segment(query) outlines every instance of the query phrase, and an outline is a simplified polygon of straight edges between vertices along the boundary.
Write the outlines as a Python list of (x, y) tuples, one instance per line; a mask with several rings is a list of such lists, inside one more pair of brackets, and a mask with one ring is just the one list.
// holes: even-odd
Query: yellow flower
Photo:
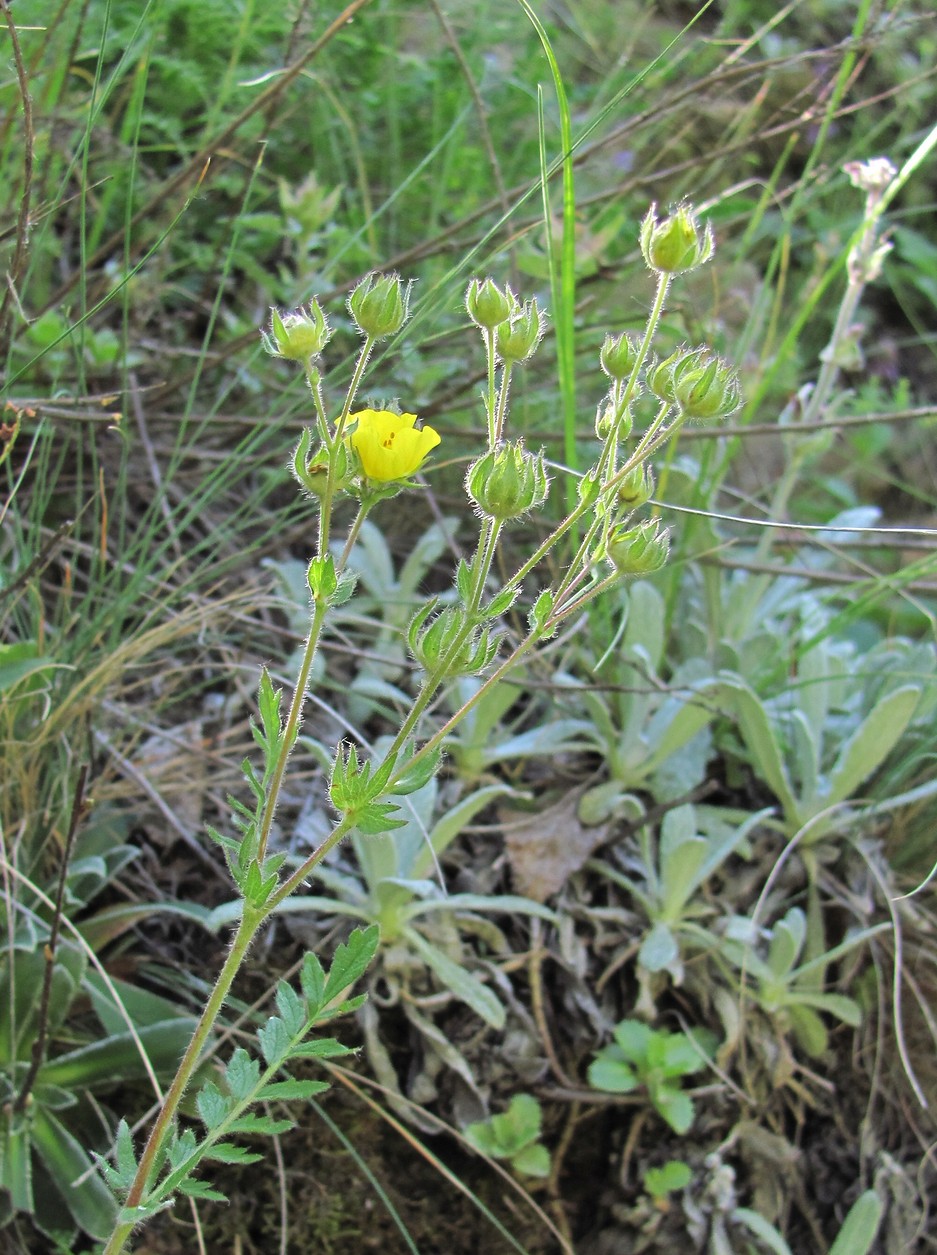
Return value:
[(417, 471), (430, 451), (440, 443), (440, 436), (432, 427), (414, 428), (416, 415), (366, 409), (351, 416), (350, 421), (357, 424), (349, 440), (359, 457), (366, 478), (378, 482), (389, 482), (406, 478)]

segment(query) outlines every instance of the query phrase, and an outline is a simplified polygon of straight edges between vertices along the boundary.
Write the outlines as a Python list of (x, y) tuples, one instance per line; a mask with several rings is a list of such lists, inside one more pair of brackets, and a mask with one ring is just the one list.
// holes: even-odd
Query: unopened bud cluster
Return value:
[(427, 671), (441, 677), (452, 678), (473, 675), (484, 669), (494, 659), (499, 645), (487, 629), (467, 628), (465, 613), (463, 607), (447, 607), (434, 614), (436, 604), (434, 600), (425, 605), (413, 618), (408, 629), (408, 645), (415, 660)]
[(647, 371), (645, 381), (649, 390), (660, 399), (678, 408), (685, 419), (712, 420), (728, 417), (738, 409), (742, 399), (740, 384), (735, 370), (705, 347), (690, 350), (680, 349), (663, 361), (655, 364)]
[(605, 556), (619, 574), (630, 576), (644, 576), (661, 569), (665, 564), (669, 555), (670, 542), (668, 529), (661, 529), (658, 519), (652, 519), (630, 528), (619, 527), (612, 531), (605, 544)]
[(535, 455), (526, 450), (522, 441), (499, 446), (489, 451), (469, 467), (465, 482), (468, 495), (482, 513), (501, 523), (521, 517), (529, 511), (542, 505), (547, 498), (549, 483), (542, 452)]
[(307, 364), (323, 350), (332, 335), (324, 314), (317, 301), (313, 298), (306, 308), (280, 315), (277, 309), (271, 309), (271, 324), (269, 329), (261, 332), (264, 348), (274, 356)]
[(480, 281), (477, 277), (470, 282), (466, 295), (466, 307), (472, 321), (483, 330), (494, 334), (495, 351), (499, 359), (509, 366), (526, 360), (532, 355), (544, 333), (546, 325), (545, 316), (539, 308), (535, 297), (522, 303), (507, 285), (504, 289), (499, 288), (490, 277)]
[(714, 250), (714, 238), (710, 225), (701, 226), (691, 206), (681, 205), (665, 218), (658, 220), (656, 206), (652, 205), (642, 223), (640, 234), (640, 246), (647, 265), (656, 272), (666, 274), (679, 274), (695, 269), (710, 259)]
[(399, 276), (370, 274), (359, 282), (348, 297), (348, 306), (351, 316), (362, 333), (371, 339), (380, 340), (396, 334), (404, 324), (409, 314), (410, 283), (404, 283)]

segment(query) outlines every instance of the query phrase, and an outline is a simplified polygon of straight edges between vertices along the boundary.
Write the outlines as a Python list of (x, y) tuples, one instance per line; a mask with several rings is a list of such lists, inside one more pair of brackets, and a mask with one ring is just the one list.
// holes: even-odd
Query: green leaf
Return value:
[(308, 1099), (316, 1096), (329, 1089), (328, 1083), (322, 1081), (297, 1079), (291, 1079), (271, 1083), (263, 1087), (256, 1097), (256, 1101), (260, 1102), (265, 1101), (299, 1099)]
[(830, 1250), (828, 1255), (866, 1255), (877, 1235), (883, 1212), (882, 1202), (874, 1190), (866, 1190), (856, 1201), (851, 1208)]
[(259, 1083), (260, 1071), (259, 1063), (249, 1055), (244, 1048), (239, 1047), (234, 1051), (225, 1071), (225, 1078), (232, 1097), (238, 1104), (248, 1099)]
[(241, 1164), (249, 1164), (263, 1160), (263, 1153), (250, 1151), (233, 1143), (219, 1142), (207, 1146), (202, 1152), (202, 1157), (224, 1163)]
[(653, 1104), (659, 1113), (675, 1132), (679, 1134), (686, 1133), (692, 1125), (695, 1115), (694, 1105), (689, 1095), (668, 1086), (661, 1086), (652, 1097)]
[(860, 726), (843, 746), (829, 775), (826, 804), (834, 804), (850, 797), (873, 773), (882, 763), (902, 736), (920, 700), (921, 692), (917, 686), (906, 686), (890, 692), (880, 699)]
[(731, 1214), (733, 1220), (744, 1225), (765, 1245), (776, 1255), (792, 1255), (790, 1248), (780, 1233), (763, 1217), (759, 1213), (743, 1207), (735, 1207)]
[(783, 919), (776, 924), (772, 931), (767, 961), (771, 971), (777, 978), (782, 978), (791, 972), (803, 946), (806, 933), (806, 918), (801, 908), (793, 907), (787, 913)]
[(135, 1175), (137, 1167), (137, 1161), (134, 1148), (132, 1134), (125, 1118), (121, 1118), (118, 1125), (116, 1137), (116, 1161), (117, 1171), (124, 1182), (129, 1185)]
[(289, 1058), (335, 1058), (356, 1054), (355, 1050), (344, 1045), (334, 1038), (325, 1038), (301, 1043), (290, 1050)]
[(11, 1117), (5, 1115), (0, 1122), (0, 1188), (8, 1193), (13, 1209), (30, 1213), (34, 1212), (34, 1203), (32, 1185), (32, 1153), (29, 1129), (24, 1120), (15, 1122)]
[(216, 1202), (228, 1202), (227, 1197), (204, 1182), (194, 1178), (188, 1177), (179, 1182), (176, 1188), (184, 1195), (200, 1200)]
[(32, 1134), (33, 1144), (77, 1224), (93, 1238), (103, 1240), (109, 1237), (115, 1223), (118, 1210), (116, 1200), (95, 1168), (92, 1159), (66, 1127), (49, 1112), (40, 1108), (33, 1115)]
[(758, 697), (744, 682), (736, 677), (721, 676), (721, 688), (736, 718), (745, 746), (752, 758), (754, 767), (781, 803), (786, 817), (792, 822), (800, 822), (800, 809), (783, 762), (777, 740), (765, 709)]
[(276, 1005), (284, 1024), (286, 1031), (290, 1038), (294, 1038), (301, 1033), (307, 1022), (306, 1008), (302, 1000), (286, 981), (282, 981), (277, 986), (275, 996)]
[(613, 1038), (626, 1058), (640, 1067), (642, 1063), (646, 1061), (651, 1043), (655, 1035), (652, 1029), (642, 1021), (627, 1019), (618, 1023), (613, 1030)]
[(654, 1199), (662, 1199), (671, 1193), (685, 1188), (690, 1182), (692, 1178), (692, 1172), (690, 1167), (686, 1162), (679, 1160), (671, 1160), (661, 1166), (649, 1168), (644, 1172), (642, 1180), (645, 1189)]
[(452, 960), (413, 929), (407, 929), (406, 936), (409, 943), (448, 989), (493, 1028), (502, 1029), (506, 1020), (505, 1008), (495, 994), (464, 968)]
[(292, 1042), (283, 1022), (279, 1017), (271, 1016), (267, 1021), (265, 1025), (258, 1029), (257, 1036), (264, 1059), (268, 1065), (272, 1066), (287, 1058)]
[(406, 826), (407, 820), (394, 817), (400, 814), (400, 807), (390, 802), (371, 802), (358, 809), (354, 810), (354, 819), (356, 829), (365, 836), (372, 836), (391, 831)]
[(541, 1144), (536, 1144), (523, 1149), (511, 1158), (511, 1165), (519, 1172), (537, 1178), (546, 1178), (550, 1172), (550, 1156), (548, 1150)]
[(217, 1128), (223, 1123), (231, 1108), (231, 1100), (223, 1095), (213, 1081), (207, 1081), (196, 1096), (196, 1105), (201, 1119), (209, 1132)]
[(255, 1113), (248, 1113), (231, 1121), (227, 1127), (227, 1132), (233, 1135), (238, 1133), (268, 1136), (276, 1136), (289, 1131), (295, 1127), (295, 1122), (287, 1118), (277, 1119), (268, 1116)]
[(656, 972), (668, 969), (679, 957), (680, 952), (678, 943), (670, 928), (664, 923), (659, 922), (653, 926), (642, 942), (638, 954), (638, 964), (649, 972)]
[(307, 1002), (307, 1015), (310, 1020), (314, 1020), (324, 1003), (325, 976), (321, 963), (316, 955), (308, 951), (304, 956), (300, 974), (300, 982), (303, 994)]
[(379, 927), (375, 924), (365, 929), (354, 929), (346, 943), (338, 946), (332, 961), (328, 975), (323, 996), (323, 1003), (328, 1004), (362, 975), (372, 960), (380, 939)]
[(594, 1088), (613, 1093), (629, 1093), (638, 1087), (639, 1079), (626, 1061), (601, 1053), (590, 1065), (587, 1074), (589, 1084)]

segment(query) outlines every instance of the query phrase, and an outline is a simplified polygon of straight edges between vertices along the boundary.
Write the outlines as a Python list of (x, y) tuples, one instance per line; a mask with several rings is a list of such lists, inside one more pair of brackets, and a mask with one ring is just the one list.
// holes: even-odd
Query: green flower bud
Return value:
[(528, 511), (543, 504), (547, 496), (549, 483), (542, 452), (535, 455), (525, 449), (522, 440), (514, 444), (501, 445), (487, 453), (470, 466), (465, 482), (468, 495), (483, 513), (500, 522), (521, 517)]
[(482, 329), (493, 330), (508, 319), (516, 307), (516, 302), (509, 288), (503, 291), (497, 287), (491, 278), (481, 280), (474, 278), (470, 282), (466, 295), (466, 307), (472, 321)]
[(498, 325), (496, 332), (496, 350), (503, 362), (511, 364), (524, 361), (532, 355), (545, 329), (545, 320), (538, 308), (535, 297), (521, 306), (516, 306), (507, 320)]
[(618, 486), (617, 495), (619, 503), (630, 511), (637, 509), (648, 501), (653, 494), (654, 488), (654, 472), (643, 464), (636, 466), (623, 478)]
[(655, 396), (671, 405), (675, 404), (674, 383), (674, 373), (677, 366), (687, 356), (687, 350), (682, 348), (663, 361), (655, 361), (650, 365), (645, 374), (645, 384), (649, 391)]
[(498, 648), (498, 640), (492, 640), (488, 631), (473, 630), (458, 644), (465, 627), (465, 611), (460, 607), (448, 607), (434, 614), (436, 604), (435, 599), (422, 607), (413, 618), (408, 629), (408, 645), (415, 660), (427, 671), (448, 678), (473, 675), (482, 670), (493, 660)]
[(640, 352), (640, 342), (628, 333), (623, 333), (618, 336), (606, 335), (600, 353), (600, 364), (603, 371), (612, 379), (620, 381), (630, 378)]
[(661, 221), (657, 220), (656, 205), (652, 205), (642, 223), (640, 234), (640, 245), (647, 265), (659, 273), (677, 274), (695, 269), (710, 259), (714, 250), (714, 238), (709, 223), (702, 229), (690, 205), (682, 205)]
[(312, 298), (307, 308), (281, 315), (277, 309), (271, 309), (271, 330), (261, 332), (265, 350), (271, 354), (285, 359), (305, 363), (320, 353), (332, 335), (324, 315), (317, 301)]
[(617, 528), (611, 533), (605, 547), (605, 556), (621, 575), (645, 575), (657, 571), (666, 563), (669, 553), (670, 543), (667, 529), (659, 530), (659, 521), (654, 518), (629, 529)]
[(599, 440), (605, 441), (611, 433), (614, 426), (618, 439), (626, 439), (632, 430), (633, 419), (630, 407), (626, 407), (616, 421), (616, 406), (607, 399), (598, 406), (595, 422), (595, 431)]
[(364, 334), (374, 339), (382, 339), (397, 333), (406, 320), (409, 312), (410, 283), (405, 284), (397, 275), (384, 276), (372, 274), (360, 281), (348, 298), (348, 308), (356, 324)]
[(703, 347), (683, 358), (674, 369), (672, 383), (675, 402), (686, 418), (706, 421), (725, 418), (735, 412), (741, 404), (742, 396), (737, 374), (724, 360), (717, 357)]

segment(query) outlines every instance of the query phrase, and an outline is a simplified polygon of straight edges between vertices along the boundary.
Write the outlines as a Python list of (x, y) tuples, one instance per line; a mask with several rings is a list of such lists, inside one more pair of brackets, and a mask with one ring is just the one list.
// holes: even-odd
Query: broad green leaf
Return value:
[(882, 1202), (874, 1190), (866, 1190), (856, 1201), (851, 1208), (830, 1250), (829, 1255), (866, 1255), (877, 1235), (883, 1212)]
[(920, 699), (921, 691), (917, 686), (905, 686), (889, 693), (879, 700), (864, 721), (844, 745), (829, 775), (826, 802), (832, 804), (848, 799), (866, 781), (883, 762), (904, 733)]
[(688, 1094), (665, 1085), (651, 1096), (655, 1107), (661, 1116), (676, 1133), (683, 1134), (689, 1130), (695, 1117), (695, 1109), (692, 1100)]
[(588, 1082), (593, 1088), (614, 1093), (629, 1093), (638, 1087), (639, 1080), (629, 1064), (621, 1060), (601, 1054), (589, 1066), (587, 1074)]
[(191, 1037), (195, 1024), (195, 1019), (181, 1017), (170, 1021), (141, 1028), (134, 1039), (128, 1032), (107, 1037), (47, 1062), (43, 1066), (40, 1073), (42, 1081), (68, 1088), (82, 1087), (101, 1089), (113, 1087), (117, 1081), (125, 1081), (146, 1075), (141, 1048), (157, 1072), (165, 1073), (175, 1067)]
[(792, 1255), (790, 1248), (780, 1233), (763, 1217), (759, 1213), (743, 1207), (735, 1207), (731, 1214), (733, 1220), (744, 1225), (775, 1255)]
[(640, 1066), (647, 1058), (650, 1046), (655, 1035), (652, 1029), (646, 1024), (638, 1020), (626, 1019), (618, 1023), (613, 1030), (613, 1037), (626, 1059)]
[(5, 1114), (0, 1122), (0, 1189), (8, 1193), (14, 1210), (32, 1213), (34, 1209), (32, 1185), (32, 1150), (28, 1125), (24, 1119), (17, 1120), (13, 1117)]
[(658, 922), (651, 929), (642, 942), (638, 954), (638, 964), (650, 973), (666, 970), (679, 958), (680, 951), (678, 943), (671, 929), (664, 923)]
[(791, 972), (802, 949), (806, 933), (806, 917), (800, 908), (794, 907), (789, 910), (783, 919), (776, 924), (772, 931), (767, 961), (771, 972), (777, 977), (782, 978)]
[(300, 982), (303, 994), (307, 1002), (307, 1012), (310, 1019), (314, 1019), (322, 1005), (325, 986), (325, 974), (320, 961), (314, 953), (308, 951), (304, 956), (300, 974)]
[(513, 1156), (510, 1161), (516, 1171), (537, 1178), (546, 1178), (550, 1172), (550, 1156), (546, 1147), (541, 1144), (526, 1147)]
[(407, 941), (448, 989), (493, 1028), (502, 1029), (506, 1019), (506, 1013), (503, 1005), (494, 993), (471, 973), (452, 960), (413, 929), (407, 928), (406, 933)]
[(786, 817), (791, 822), (799, 822), (800, 810), (783, 762), (779, 746), (765, 708), (755, 693), (740, 678), (729, 676), (721, 676), (721, 690), (736, 718), (744, 744), (760, 777), (768, 784), (780, 802)]
[[(33, 1144), (76, 1222), (91, 1237), (102, 1240), (108, 1238), (113, 1228), (118, 1210), (116, 1201), (95, 1167), (90, 1156), (61, 1122), (49, 1112), (40, 1109), (34, 1113), (32, 1129)], [(72, 1184), (81, 1178), (81, 1185)]]

